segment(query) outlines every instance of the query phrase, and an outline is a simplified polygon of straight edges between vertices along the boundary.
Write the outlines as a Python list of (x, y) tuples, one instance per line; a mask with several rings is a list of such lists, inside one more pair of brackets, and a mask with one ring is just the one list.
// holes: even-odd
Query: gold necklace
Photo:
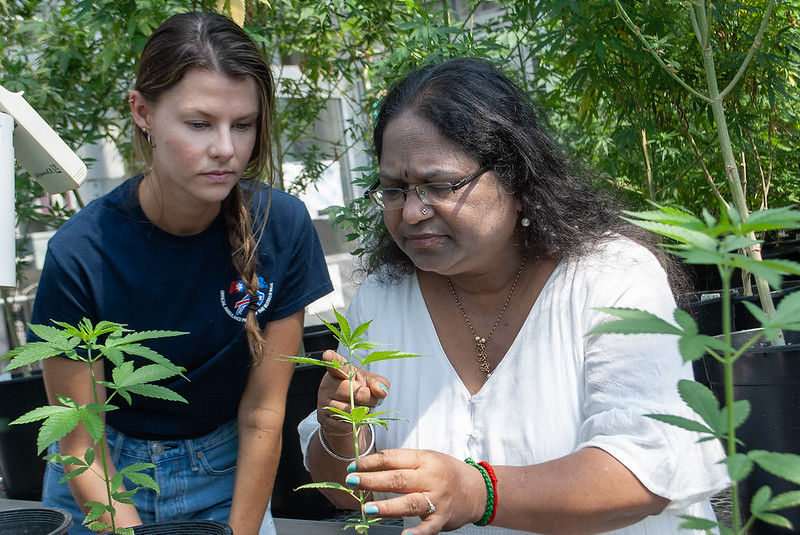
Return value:
[(513, 282), (506, 299), (488, 335), (484, 337), (477, 335), (471, 322), (463, 307), (462, 303), (457, 294), (451, 279), (447, 276), (445, 277), (459, 309), (474, 338), (475, 346), (480, 370), (486, 373), (487, 379), (492, 375), (487, 360), (486, 349), (486, 345), (493, 335), (509, 304), (524, 267), (526, 259), (524, 256)]

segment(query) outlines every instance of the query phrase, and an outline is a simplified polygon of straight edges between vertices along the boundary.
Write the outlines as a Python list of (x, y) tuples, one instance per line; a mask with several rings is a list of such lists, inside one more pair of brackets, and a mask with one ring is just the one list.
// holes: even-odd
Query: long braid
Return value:
[[(257, 253), (257, 242), (253, 233), (253, 225), (249, 199), (245, 202), (241, 185), (237, 184), (223, 202), (222, 211), (228, 230), (229, 241), (232, 249), (232, 262), (245, 286), (245, 291), (250, 297), (250, 303), (257, 303), (257, 294), (260, 289), (256, 270), (258, 262)], [(254, 364), (260, 364), (265, 344), (262, 331), (257, 320), (256, 312), (248, 307), (245, 325), (248, 342)]]

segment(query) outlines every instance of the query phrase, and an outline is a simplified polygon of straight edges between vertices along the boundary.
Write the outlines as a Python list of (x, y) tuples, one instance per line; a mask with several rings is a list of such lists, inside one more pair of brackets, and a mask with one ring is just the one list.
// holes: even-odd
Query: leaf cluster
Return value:
[[(28, 343), (12, 350), (1, 358), (10, 361), (5, 369), (10, 370), (53, 357), (67, 358), (85, 363), (89, 368), (94, 403), (81, 404), (66, 395), (57, 395), (58, 404), (35, 408), (9, 423), (15, 425), (42, 421), (36, 442), (39, 454), (82, 424), (96, 445), (102, 441), (105, 430), (104, 413), (118, 409), (111, 401), (117, 395), (130, 404), (133, 394), (167, 400), (186, 402), (183, 397), (157, 382), (176, 376), (184, 377), (185, 369), (175, 365), (159, 353), (143, 345), (142, 341), (187, 334), (183, 332), (158, 330), (135, 332), (116, 322), (100, 321), (95, 325), (84, 317), (76, 326), (54, 320), (52, 325), (29, 325), (30, 330), (41, 340)], [(111, 477), (103, 450), (102, 475), (95, 470), (95, 448), (88, 448), (82, 459), (69, 455), (49, 454), (44, 459), (74, 467), (60, 480), (61, 484), (91, 469), (104, 479), (108, 490), (108, 502), (88, 502), (89, 511), (84, 522), (91, 530), (99, 532), (110, 529), (119, 534), (132, 535), (132, 529), (114, 527), (114, 502), (133, 504), (133, 495), (142, 488), (150, 488), (158, 492), (158, 484), (143, 471), (155, 467), (149, 463), (138, 463), (121, 469)], [(95, 378), (93, 364), (101, 359), (106, 359), (112, 366), (109, 379)], [(136, 355), (152, 363), (136, 367), (126, 356)], [(134, 484), (132, 489), (123, 491), (123, 477)], [(111, 526), (100, 519), (106, 512), (111, 513)], [(101, 387), (105, 389), (105, 397), (98, 392)]]
[[(676, 336), (679, 350), (685, 363), (707, 356), (717, 359), (726, 370), (726, 393), (723, 405), (708, 387), (694, 381), (681, 380), (677, 386), (681, 398), (700, 419), (693, 419), (675, 415), (651, 414), (650, 418), (700, 434), (700, 441), (721, 440), (728, 445), (728, 454), (724, 461), (734, 484), (748, 477), (756, 464), (767, 472), (800, 485), (800, 455), (758, 450), (739, 452), (736, 445), (743, 446), (734, 433), (750, 416), (751, 407), (747, 400), (734, 400), (732, 385), (728, 385), (735, 362), (761, 339), (776, 340), (783, 330), (800, 330), (800, 292), (793, 292), (781, 301), (772, 316), (767, 315), (757, 306), (747, 303), (749, 309), (762, 325), (762, 329), (738, 348), (730, 342), (731, 321), (723, 321), (723, 337), (713, 337), (701, 334), (694, 319), (682, 310), (676, 308), (671, 322), (643, 310), (624, 308), (598, 308), (613, 318), (599, 325), (587, 334), (660, 334)], [(714, 265), (718, 268), (725, 288), (729, 288), (731, 274), (735, 268), (745, 269), (764, 278), (777, 288), (786, 274), (800, 274), (800, 263), (784, 260), (756, 261), (739, 251), (761, 242), (747, 237), (755, 232), (800, 228), (800, 210), (789, 207), (754, 211), (745, 219), (733, 207), (723, 211), (719, 219), (706, 210), (699, 218), (684, 210), (654, 204), (654, 209), (640, 212), (626, 212), (626, 219), (667, 239), (665, 247), (688, 263)], [(756, 519), (774, 525), (791, 528), (789, 521), (775, 511), (800, 505), (800, 491), (791, 491), (774, 496), (767, 486), (758, 491), (749, 505), (750, 517), (745, 526), (745, 531)], [(727, 527), (705, 519), (686, 517), (684, 529), (711, 530), (718, 526), (721, 534), (740, 534), (740, 526)], [(722, 308), (729, 307), (730, 292), (724, 291)], [(734, 489), (734, 513), (739, 510), (738, 495)]]

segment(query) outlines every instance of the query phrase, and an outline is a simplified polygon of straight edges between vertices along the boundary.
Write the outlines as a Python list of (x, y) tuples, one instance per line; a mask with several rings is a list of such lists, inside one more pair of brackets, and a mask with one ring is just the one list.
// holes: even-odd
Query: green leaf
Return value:
[(634, 220), (627, 218), (622, 218), (635, 225), (655, 233), (672, 239), (678, 242), (696, 247), (700, 249), (704, 249), (712, 251), (716, 250), (717, 244), (715, 239), (702, 232), (688, 228), (667, 224), (657, 222)]
[(344, 491), (354, 496), (355, 498), (355, 494), (353, 490), (341, 484), (333, 482), (318, 482), (316, 483), (310, 483), (299, 486), (294, 490), (307, 489), (332, 489)]
[(67, 331), (53, 326), (37, 324), (28, 324), (28, 326), (33, 333), (39, 338), (46, 342), (50, 342), (58, 340), (60, 341), (64, 341), (74, 335)]
[(92, 411), (81, 410), (79, 414), (80, 421), (82, 422), (94, 441), (94, 443), (98, 443), (103, 438), (104, 430), (104, 422), (100, 415)]
[(627, 308), (612, 308), (598, 307), (593, 309), (617, 317), (622, 318), (621, 320), (609, 321), (602, 323), (591, 330), (586, 334), (640, 334), (644, 333), (661, 334), (669, 334), (678, 335), (683, 334), (681, 330), (668, 322), (653, 314), (642, 310)]
[(747, 477), (751, 472), (753, 468), (753, 461), (744, 454), (736, 453), (725, 458), (723, 461), (727, 466), (729, 475), (734, 482), (740, 481)]
[(761, 512), (757, 514), (754, 513), (753, 516), (754, 516), (763, 522), (789, 529), (792, 529), (793, 526), (789, 520), (782, 516), (774, 513)]
[(187, 332), (155, 330), (150, 331), (145, 331), (135, 332), (125, 336), (111, 340), (107, 340), (106, 345), (108, 347), (118, 347), (144, 340), (180, 336), (190, 334)]
[(184, 397), (168, 388), (159, 385), (145, 384), (128, 386), (126, 390), (132, 393), (147, 397), (179, 402), (188, 403), (188, 402)]
[(793, 507), (800, 506), (800, 491), (791, 491), (777, 495), (765, 506), (770, 510), (778, 510)]
[(680, 529), (691, 530), (711, 530), (717, 527), (718, 523), (705, 518), (694, 517), (686, 515), (680, 515), (680, 517), (686, 521), (680, 524)]
[(156, 492), (160, 492), (160, 488), (154, 479), (148, 475), (141, 472), (126, 472), (125, 475), (130, 481), (137, 485), (155, 490)]
[(70, 410), (53, 414), (45, 420), (40, 429), (37, 440), (38, 455), (44, 451), (51, 445), (65, 436), (77, 427), (79, 420), (79, 411), (75, 410)]
[(93, 448), (88, 448), (85, 453), (84, 456), (84, 460), (87, 465), (91, 465), (94, 461), (96, 456), (95, 452)]
[(57, 453), (45, 455), (43, 458), (48, 461), (59, 464), (64, 464), (78, 466), (83, 466), (86, 464), (81, 460), (74, 456), (68, 455), (62, 455)]
[(109, 348), (101, 345), (100, 350), (101, 354), (105, 356), (108, 360), (116, 366), (121, 366), (124, 361), (124, 353), (120, 349), (116, 348)]
[(763, 511), (765, 506), (768, 502), (772, 496), (771, 489), (767, 486), (762, 486), (755, 494), (751, 500), (750, 507), (750, 511), (755, 515), (761, 511)]
[(27, 365), (36, 362), (63, 354), (63, 350), (47, 342), (31, 342), (13, 350), (6, 355), (6, 357), (13, 356), (11, 360), (5, 367), (4, 371), (10, 371)]
[[(750, 402), (747, 400), (739, 400), (732, 403), (733, 413), (733, 423), (735, 428), (737, 428), (743, 424), (750, 414), (751, 408)], [(728, 406), (723, 406), (720, 412), (720, 422), (722, 423), (727, 422)]]
[(678, 388), (680, 396), (688, 406), (700, 416), (703, 420), (707, 424), (719, 434), (724, 434), (724, 428), (720, 419), (721, 414), (717, 400), (712, 391), (707, 387), (695, 381), (685, 380), (678, 381)]
[(185, 378), (184, 373), (186, 371), (184, 367), (177, 366), (159, 353), (145, 346), (138, 344), (130, 344), (117, 347), (117, 349), (125, 353), (142, 357), (156, 364), (164, 366), (169, 369), (173, 370), (176, 375), (180, 375)]
[(800, 484), (800, 456), (794, 454), (786, 453), (771, 452), (760, 450), (749, 451), (747, 455), (763, 469), (772, 474), (792, 482), (796, 484)]
[(422, 356), (417, 354), (398, 351), (377, 351), (370, 353), (365, 359), (359, 359), (364, 366), (374, 362), (386, 360), (390, 360), (408, 358), (416, 358)]
[(280, 360), (283, 360), (296, 363), (297, 364), (302, 364), (318, 366), (329, 367), (336, 369), (340, 367), (345, 364), (338, 361), (324, 361), (319, 359), (307, 357), (292, 356)]
[(74, 411), (73, 408), (55, 405), (50, 405), (48, 406), (36, 408), (22, 415), (10, 423), (10, 425), (23, 424), (32, 422), (44, 419), (60, 413), (66, 413)]
[(715, 435), (714, 431), (697, 421), (686, 418), (673, 415), (655, 414), (646, 414), (647, 417), (675, 426), (691, 431), (693, 431)]
[(59, 481), (60, 484), (68, 481), (80, 475), (89, 470), (89, 466), (84, 466), (75, 469), (64, 475)]
[(339, 330), (335, 331), (331, 329), (333, 326), (326, 323), (326, 326), (334, 332), (337, 332), (341, 335), (340, 341), (346, 346), (351, 345), (352, 341), (351, 334), (351, 330), (348, 322), (344, 316), (342, 315), (334, 308), (333, 311), (339, 325)]

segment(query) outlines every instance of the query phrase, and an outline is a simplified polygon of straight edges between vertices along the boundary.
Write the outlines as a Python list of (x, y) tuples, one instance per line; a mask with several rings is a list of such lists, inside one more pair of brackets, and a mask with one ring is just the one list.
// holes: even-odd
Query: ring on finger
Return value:
[(436, 510), (436, 508), (428, 497), (423, 493), (421, 493), (427, 502), (428, 505), (426, 511), (425, 509), (424, 515), (428, 515), (434, 513)]

